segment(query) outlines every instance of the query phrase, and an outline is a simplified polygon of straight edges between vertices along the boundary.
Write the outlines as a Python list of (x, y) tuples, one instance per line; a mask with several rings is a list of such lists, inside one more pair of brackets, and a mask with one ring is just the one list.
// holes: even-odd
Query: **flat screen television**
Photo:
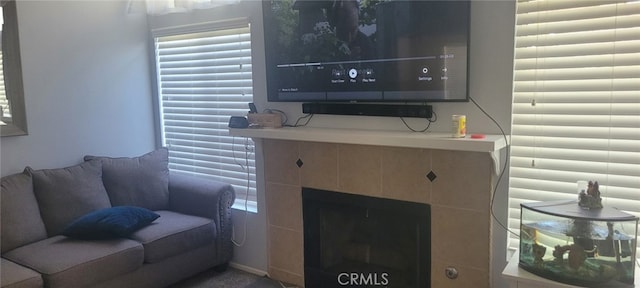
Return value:
[(268, 101), (283, 102), (419, 102), (468, 101), (468, 68), (470, 0), (434, 1), (422, 0), (271, 0), (263, 2)]

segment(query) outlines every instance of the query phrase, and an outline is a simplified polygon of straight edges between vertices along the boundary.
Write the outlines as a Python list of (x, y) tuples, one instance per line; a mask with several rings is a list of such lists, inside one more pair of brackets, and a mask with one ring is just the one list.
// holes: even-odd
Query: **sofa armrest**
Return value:
[(232, 231), (231, 208), (235, 200), (235, 192), (232, 186), (229, 184), (213, 180), (175, 173), (170, 173), (169, 182), (169, 209), (173, 211), (191, 215), (209, 218), (214, 220), (218, 233), (216, 241), (217, 243), (218, 259), (224, 260), (219, 263), (227, 262), (231, 259), (233, 251), (232, 240)]

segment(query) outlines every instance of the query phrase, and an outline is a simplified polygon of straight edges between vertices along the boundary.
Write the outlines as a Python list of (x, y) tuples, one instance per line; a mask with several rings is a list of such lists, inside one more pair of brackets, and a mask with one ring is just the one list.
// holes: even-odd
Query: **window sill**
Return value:
[(258, 214), (257, 203), (258, 202), (252, 201), (247, 201), (243, 199), (236, 199), (234, 203), (231, 208), (236, 210), (249, 212)]

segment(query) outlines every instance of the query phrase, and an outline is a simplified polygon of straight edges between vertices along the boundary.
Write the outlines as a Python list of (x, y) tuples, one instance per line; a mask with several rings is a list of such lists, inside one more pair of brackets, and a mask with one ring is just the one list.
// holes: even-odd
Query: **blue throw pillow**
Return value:
[(137, 230), (151, 223), (160, 216), (152, 211), (144, 208), (131, 206), (118, 206), (97, 210), (89, 213), (79, 218), (68, 225), (61, 234), (70, 237), (89, 240), (126, 237)]

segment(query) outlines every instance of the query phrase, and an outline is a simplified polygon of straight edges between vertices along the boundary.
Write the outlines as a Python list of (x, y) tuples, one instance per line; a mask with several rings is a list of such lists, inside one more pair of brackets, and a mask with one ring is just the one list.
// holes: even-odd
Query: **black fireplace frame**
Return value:
[(343, 193), (303, 187), (302, 192), (304, 243), (304, 275), (306, 288), (323, 287), (388, 287), (399, 288), (391, 283), (376, 280), (376, 284), (368, 285), (342, 285), (338, 283), (338, 276), (322, 271), (320, 241), (320, 229), (314, 229), (308, 224), (314, 222), (319, 225), (320, 220), (318, 203), (337, 205), (333, 207), (376, 210), (386, 213), (401, 213), (407, 220), (397, 225), (416, 225), (416, 248), (415, 265), (417, 273), (415, 280), (416, 285), (400, 288), (429, 288), (431, 279), (431, 212), (430, 205), (421, 203)]

